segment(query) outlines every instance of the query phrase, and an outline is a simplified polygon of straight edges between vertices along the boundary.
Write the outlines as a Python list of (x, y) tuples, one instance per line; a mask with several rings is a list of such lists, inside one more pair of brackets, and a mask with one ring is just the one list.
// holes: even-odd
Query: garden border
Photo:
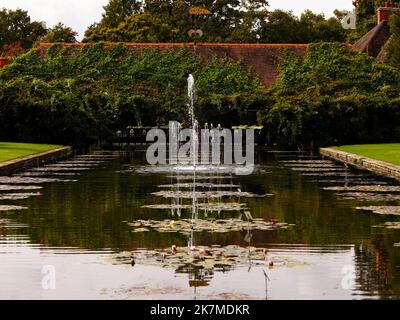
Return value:
[(35, 154), (21, 158), (19, 158), (0, 163), (0, 175), (9, 175), (16, 172), (26, 169), (37, 167), (46, 163), (52, 162), (69, 157), (72, 153), (72, 148), (68, 146)]
[(320, 151), (321, 155), (329, 158), (343, 163), (362, 170), (366, 170), (378, 175), (396, 179), (400, 181), (400, 166), (392, 164), (382, 161), (372, 159), (367, 157), (341, 151), (330, 148), (321, 148)]

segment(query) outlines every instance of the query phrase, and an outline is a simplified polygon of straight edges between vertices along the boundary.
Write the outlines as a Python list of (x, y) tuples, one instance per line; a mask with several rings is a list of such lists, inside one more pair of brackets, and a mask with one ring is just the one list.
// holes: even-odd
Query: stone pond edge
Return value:
[(40, 166), (44, 164), (54, 162), (63, 159), (68, 158), (72, 153), (72, 148), (68, 146), (63, 147), (35, 154), (25, 157), (11, 160), (1, 163), (0, 164), (0, 175), (9, 175), (16, 172)]
[(377, 175), (383, 176), (400, 180), (400, 166), (392, 164), (382, 161), (372, 159), (367, 157), (341, 151), (330, 148), (321, 148), (320, 153), (321, 155), (356, 168), (358, 169), (365, 170), (372, 172)]

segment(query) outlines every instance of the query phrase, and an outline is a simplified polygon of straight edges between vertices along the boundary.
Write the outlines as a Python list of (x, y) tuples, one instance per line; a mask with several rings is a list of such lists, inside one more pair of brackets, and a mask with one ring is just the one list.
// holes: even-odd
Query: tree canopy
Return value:
[(393, 66), (393, 67), (400, 68), (400, 13), (394, 13), (391, 17), (389, 23), (392, 35), (385, 49), (387, 53), (385, 60), (385, 62)]
[(77, 37), (78, 33), (74, 31), (69, 27), (65, 26), (64, 24), (60, 22), (53, 27), (48, 30), (47, 33), (41, 40), (45, 42), (49, 42), (53, 43), (58, 42), (72, 43), (77, 41), (76, 37)]
[[(268, 1), (264, 0), (235, 1), (219, 0), (185, 1), (152, 0), (111, 0), (106, 7), (101, 22), (90, 25), (85, 34), (84, 42), (111, 41), (136, 42), (184, 42), (196, 40), (207, 42), (270, 42), (281, 43), (285, 42), (300, 43), (319, 41), (342, 41), (346, 39), (347, 31), (343, 29), (338, 18), (325, 19), (324, 14), (315, 14), (310, 11), (304, 12), (301, 17), (296, 17), (292, 13), (280, 10), (268, 11)], [(189, 8), (208, 9), (210, 14), (193, 14)], [(201, 36), (196, 31), (201, 29)]]
[(31, 47), (33, 43), (40, 39), (44, 35), (46, 34), (46, 29), (43, 23), (38, 21), (32, 21), (27, 12), (20, 9), (14, 10), (0, 9), (0, 49), (4, 46), (8, 45), (12, 45), (19, 44), (23, 48), (27, 49)]
[(364, 54), (354, 52), (343, 44), (324, 43), (310, 45), (303, 61), (289, 54), (281, 63), (279, 77), (271, 92), (271, 103), (264, 112), (262, 118), (266, 126), (281, 144), (298, 144), (319, 146), (345, 144), (382, 142), (399, 139), (400, 135), (400, 75), (397, 70), (389, 66), (378, 63), (375, 59)]

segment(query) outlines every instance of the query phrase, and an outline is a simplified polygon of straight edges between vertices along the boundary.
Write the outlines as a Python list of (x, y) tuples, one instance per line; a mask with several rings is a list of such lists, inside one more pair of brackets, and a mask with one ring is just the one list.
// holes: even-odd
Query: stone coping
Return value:
[(0, 175), (7, 175), (26, 169), (39, 166), (44, 164), (66, 158), (72, 153), (72, 147), (67, 146), (35, 154), (20, 158), (14, 159), (4, 162), (0, 163)]
[(358, 169), (365, 170), (372, 172), (378, 175), (396, 179), (400, 181), (400, 166), (389, 163), (350, 153), (330, 148), (320, 148), (320, 154), (329, 158), (349, 165)]

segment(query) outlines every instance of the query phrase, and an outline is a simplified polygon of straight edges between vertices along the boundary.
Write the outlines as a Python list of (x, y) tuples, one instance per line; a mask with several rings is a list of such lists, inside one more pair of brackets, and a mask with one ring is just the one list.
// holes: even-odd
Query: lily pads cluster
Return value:
[(44, 188), (41, 186), (35, 186), (17, 185), (0, 185), (0, 191), (11, 191), (24, 190), (22, 191), (29, 190), (38, 190)]
[(360, 210), (371, 211), (378, 214), (385, 215), (400, 215), (400, 206), (365, 206), (363, 207), (357, 207), (356, 209)]
[[(116, 158), (119, 154), (99, 154), (97, 153), (93, 155), (76, 156), (70, 159), (53, 164), (46, 165), (41, 167), (35, 168), (10, 176), (0, 176), (0, 201), (14, 201), (23, 200), (31, 197), (43, 195), (39, 192), (33, 192), (43, 188), (43, 184), (59, 182), (75, 182), (75, 179), (67, 179), (63, 176), (74, 176), (79, 175), (79, 172), (93, 169), (95, 167), (105, 162)], [(0, 211), (10, 211), (25, 210), (29, 208), (24, 206), (10, 205), (7, 203), (0, 203)]]
[(43, 171), (37, 171), (35, 172), (25, 172), (17, 174), (16, 174), (13, 176), (20, 177), (35, 177), (54, 176), (65, 176), (63, 177), (70, 176), (77, 176), (82, 175), (78, 172), (51, 172), (51, 173)]
[(190, 191), (161, 191), (152, 193), (152, 195), (160, 197), (169, 198), (180, 198), (187, 199), (198, 198), (196, 199), (205, 198), (215, 198), (230, 197), (253, 198), (261, 197), (272, 196), (272, 194), (259, 195), (252, 193), (248, 192), (234, 191), (216, 191), (208, 192), (194, 191), (196, 192)]
[(250, 221), (246, 221), (241, 219), (219, 219), (215, 220), (189, 219), (176, 220), (167, 219), (163, 220), (138, 220), (133, 223), (128, 223), (133, 228), (134, 232), (144, 232), (153, 230), (165, 233), (179, 233), (188, 234), (191, 232), (202, 232), (221, 233), (236, 232), (248, 230), (270, 230), (285, 229), (293, 225), (288, 224), (286, 223), (273, 221), (267, 222), (262, 219), (254, 219)]
[[(199, 203), (196, 205), (197, 209), (204, 211), (211, 211), (209, 212), (218, 211), (239, 211), (247, 209), (246, 205), (245, 203), (229, 202), (223, 203), (225, 202), (218, 202), (216, 203)], [(192, 209), (192, 205), (178, 204), (159, 204), (155, 205), (145, 205), (141, 208), (154, 209), (164, 210), (179, 209), (184, 210), (188, 209)]]
[[(233, 176), (225, 175), (196, 175), (195, 179), (198, 181), (205, 180), (222, 180), (233, 179)], [(185, 181), (192, 181), (194, 177), (192, 176), (194, 175), (177, 175), (173, 176), (167, 176), (167, 178), (172, 178), (177, 180), (180, 181), (180, 180)]]
[(37, 193), (10, 193), (0, 194), (0, 200), (20, 200), (29, 198), (35, 196), (39, 196), (43, 195), (39, 192), (35, 192)]
[(400, 186), (390, 185), (384, 185), (386, 186), (378, 185), (357, 185), (353, 186), (341, 186), (329, 187), (325, 187), (324, 190), (343, 192), (400, 192)]
[(225, 184), (205, 183), (201, 183), (195, 182), (197, 183), (179, 183), (163, 185), (160, 185), (157, 187), (162, 188), (180, 188), (184, 189), (196, 187), (194, 188), (208, 188), (212, 189), (219, 188), (239, 188), (240, 186), (241, 185), (229, 184)]
[(395, 221), (397, 222), (387, 222), (377, 225), (376, 225), (372, 227), (378, 228), (395, 229), (400, 229), (400, 221)]
[(336, 194), (339, 198), (349, 200), (354, 200), (372, 202), (396, 201), (400, 201), (400, 194), (375, 193), (367, 192), (346, 192), (342, 193), (338, 193)]
[(107, 257), (115, 264), (139, 264), (157, 266), (174, 269), (178, 273), (192, 273), (199, 269), (217, 271), (228, 271), (238, 266), (257, 266), (273, 268), (288, 267), (286, 268), (305, 267), (309, 266), (309, 263), (297, 260), (287, 257), (282, 257), (269, 254), (267, 248), (245, 247), (231, 245), (223, 247), (216, 245), (214, 246), (201, 246), (189, 248), (187, 247), (178, 247), (174, 250), (169, 249), (149, 250), (135, 250), (131, 252), (124, 252)]
[(0, 205), (0, 211), (10, 211), (25, 210), (29, 208), (21, 206), (7, 205)]
[(9, 184), (41, 184), (45, 183), (62, 182), (76, 182), (77, 180), (58, 179), (52, 178), (40, 178), (20, 177), (0, 177), (0, 183)]

